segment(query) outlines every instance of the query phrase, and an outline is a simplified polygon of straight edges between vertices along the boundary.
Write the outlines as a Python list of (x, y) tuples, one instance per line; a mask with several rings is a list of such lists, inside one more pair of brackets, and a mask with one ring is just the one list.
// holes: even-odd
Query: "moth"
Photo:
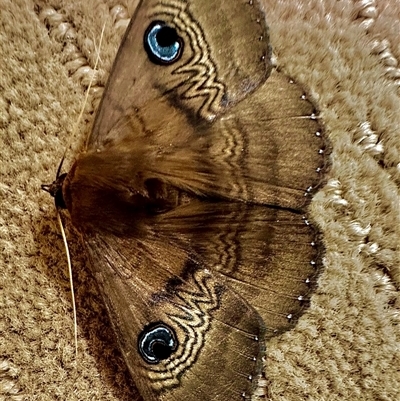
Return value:
[(85, 151), (79, 155), (68, 173), (60, 175), (54, 183), (45, 187), (55, 198), (57, 207), (68, 209), (73, 224), (80, 232), (124, 358), (144, 401), (244, 400), (250, 398), (262, 374), (266, 339), (291, 328), (306, 306), (321, 265), (321, 244), (305, 216), (310, 197), (321, 183), (326, 159), (321, 127), (313, 106), (296, 83), (272, 67), (268, 30), (262, 8), (258, 1), (164, 0), (142, 0), (136, 9), (116, 57)]

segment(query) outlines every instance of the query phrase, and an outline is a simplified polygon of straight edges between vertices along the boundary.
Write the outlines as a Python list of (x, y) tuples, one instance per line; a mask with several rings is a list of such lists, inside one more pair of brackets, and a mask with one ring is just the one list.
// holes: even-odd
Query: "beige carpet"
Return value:
[[(396, 0), (325, 0), (265, 0), (272, 42), (278, 65), (307, 88), (317, 104), (333, 147), (332, 166), (327, 185), (316, 195), (312, 207), (312, 216), (322, 229), (326, 246), (325, 269), (309, 309), (294, 330), (276, 338), (268, 346), (267, 371), (270, 400), (400, 400), (400, 248), (400, 39), (400, 2)], [(51, 182), (78, 115), (91, 74), (102, 25), (106, 24), (100, 67), (90, 99), (68, 157), (70, 161), (87, 135), (100, 97), (123, 33), (134, 7), (125, 0), (56, 1), (0, 0), (0, 69), (1, 211), (0, 234), (1, 247), (0, 286), (0, 400), (135, 400), (135, 389), (115, 344), (96, 287), (85, 265), (85, 259), (76, 237), (70, 235), (78, 313), (79, 355), (75, 356), (72, 313), (66, 259), (52, 199), (40, 189), (40, 184)]]

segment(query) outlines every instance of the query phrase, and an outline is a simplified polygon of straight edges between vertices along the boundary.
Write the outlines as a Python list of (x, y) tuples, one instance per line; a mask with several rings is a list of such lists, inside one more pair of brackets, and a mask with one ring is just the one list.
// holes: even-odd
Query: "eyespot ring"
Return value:
[(154, 21), (147, 28), (144, 35), (144, 47), (150, 60), (155, 64), (164, 65), (169, 65), (175, 63), (181, 56), (183, 51), (184, 45), (183, 39), (178, 34), (175, 28), (170, 26), (163, 21)]
[(138, 341), (138, 350), (144, 361), (151, 364), (157, 364), (164, 360), (169, 358), (173, 352), (177, 349), (178, 343), (176, 336), (172, 328), (162, 323), (155, 323), (145, 327), (139, 336)]

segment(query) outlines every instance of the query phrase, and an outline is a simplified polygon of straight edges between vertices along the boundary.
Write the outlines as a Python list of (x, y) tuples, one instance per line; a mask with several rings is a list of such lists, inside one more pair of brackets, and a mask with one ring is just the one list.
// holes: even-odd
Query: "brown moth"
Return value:
[(310, 103), (299, 86), (271, 66), (271, 51), (265, 17), (257, 0), (148, 0), (139, 2), (118, 53), (85, 152), (78, 156), (69, 173), (61, 175), (48, 189), (59, 207), (66, 207), (76, 228), (80, 231), (122, 352), (137, 386), (146, 401), (244, 400), (250, 398), (263, 371), (266, 339), (291, 327), (304, 309), (321, 265), (321, 246), (304, 216), (310, 196), (321, 182), (325, 159), (321, 128)]

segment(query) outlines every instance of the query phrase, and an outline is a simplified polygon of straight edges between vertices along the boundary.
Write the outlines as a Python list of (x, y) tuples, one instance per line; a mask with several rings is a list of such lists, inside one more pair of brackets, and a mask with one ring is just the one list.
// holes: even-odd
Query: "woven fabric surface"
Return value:
[[(309, 214), (321, 229), (326, 250), (323, 272), (310, 307), (293, 330), (276, 337), (267, 344), (266, 374), (268, 381), (268, 398), (275, 401), (326, 400), (400, 400), (400, 189), (400, 3), (396, 0), (369, 1), (333, 0), (263, 0), (277, 66), (305, 87), (318, 109), (332, 147), (331, 165), (326, 184), (315, 196)], [(134, 400), (139, 398), (117, 346), (95, 283), (90, 273), (77, 234), (70, 228), (68, 238), (72, 256), (78, 319), (78, 356), (75, 355), (70, 288), (64, 247), (56, 219), (53, 201), (39, 186), (52, 181), (66, 145), (72, 144), (65, 163), (67, 169), (87, 137), (116, 53), (137, 1), (75, 0), (0, 0), (0, 134), (1, 148), (0, 209), (0, 270), (0, 400)], [(100, 62), (82, 118), (75, 128), (88, 84), (92, 78), (100, 35), (105, 25)]]

